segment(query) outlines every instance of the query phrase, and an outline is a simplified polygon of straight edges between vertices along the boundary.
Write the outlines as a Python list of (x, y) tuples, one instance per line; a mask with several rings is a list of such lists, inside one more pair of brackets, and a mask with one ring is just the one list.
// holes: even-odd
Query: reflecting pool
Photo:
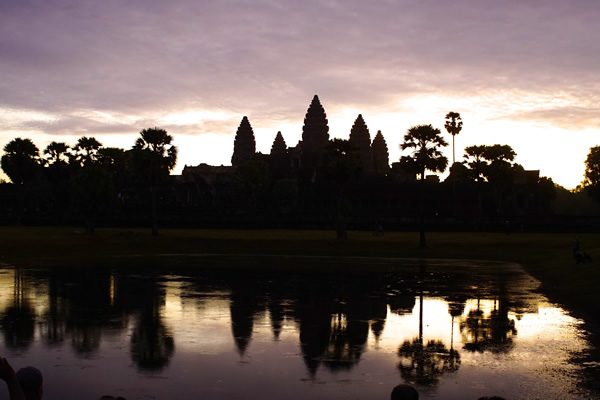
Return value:
[[(393, 386), (405, 382), (416, 386), (424, 399), (475, 399), (496, 394), (510, 399), (579, 399), (600, 398), (590, 390), (589, 369), (599, 366), (592, 361), (581, 362), (582, 355), (594, 353), (583, 324), (535, 291), (540, 284), (517, 265), (502, 265), (482, 262), (346, 259), (294, 258), (294, 263), (336, 263), (339, 271), (348, 263), (386, 263), (388, 272), (307, 274), (204, 269), (209, 263), (243, 263), (242, 259), (197, 258), (195, 268), (129, 268), (125, 267), (87, 268), (20, 269), (10, 266), (0, 267), (0, 354), (6, 356), (15, 368), (35, 364), (45, 376), (45, 398), (98, 398), (104, 394), (119, 395), (130, 399), (388, 399)], [(283, 265), (291, 259), (269, 259), (270, 263)], [(0, 388), (0, 399), (7, 398), (6, 388)]]

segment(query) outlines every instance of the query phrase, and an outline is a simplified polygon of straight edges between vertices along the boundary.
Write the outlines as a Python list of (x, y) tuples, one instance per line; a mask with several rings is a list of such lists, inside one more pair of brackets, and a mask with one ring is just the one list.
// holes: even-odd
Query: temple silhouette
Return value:
[[(330, 142), (328, 118), (317, 94), (312, 99), (305, 116), (302, 131), (302, 139), (293, 147), (288, 147), (281, 132), (277, 132), (273, 142), (270, 154), (266, 155), (256, 152), (256, 143), (252, 127), (247, 116), (243, 116), (235, 136), (231, 161), (231, 167), (225, 166), (211, 166), (204, 163), (197, 166), (184, 166), (181, 176), (184, 181), (200, 179), (211, 185), (217, 176), (230, 173), (247, 163), (256, 160), (268, 160), (271, 171), (275, 177), (298, 176), (314, 180), (320, 163), (326, 154), (327, 147)], [(360, 113), (351, 128), (348, 142), (356, 151), (362, 174), (366, 175), (385, 176), (389, 170), (389, 155), (387, 145), (382, 133), (378, 131), (372, 142), (369, 130), (362, 115)]]

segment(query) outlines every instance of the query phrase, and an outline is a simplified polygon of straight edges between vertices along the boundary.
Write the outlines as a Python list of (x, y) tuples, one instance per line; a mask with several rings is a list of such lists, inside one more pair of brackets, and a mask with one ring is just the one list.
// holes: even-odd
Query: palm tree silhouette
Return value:
[(29, 183), (33, 181), (41, 165), (39, 154), (39, 150), (35, 144), (29, 139), (16, 138), (5, 145), (3, 149), (5, 154), (0, 159), (0, 164), (3, 170), (16, 187), (16, 199), (15, 203), (16, 219), (17, 226), (21, 224), (22, 213), (24, 206), (27, 202), (25, 196), (25, 188)]
[(455, 162), (455, 135), (459, 134), (462, 129), (462, 120), (460, 114), (456, 112), (450, 112), (446, 115), (445, 128), (448, 133), (452, 135), (452, 143), (453, 155), (452, 164), (456, 163)]
[(169, 175), (169, 173), (175, 166), (177, 158), (177, 148), (171, 144), (173, 137), (168, 135), (166, 130), (155, 127), (151, 128), (143, 129), (133, 148), (133, 152), (136, 163), (141, 172), (143, 172), (148, 182), (150, 188), (151, 200), (152, 233), (155, 237), (158, 233), (157, 214), (157, 191), (159, 183)]
[(73, 152), (72, 157), (75, 163), (81, 166), (85, 166), (97, 160), (97, 156), (99, 149), (103, 146), (100, 142), (93, 137), (81, 137), (73, 148)]
[(426, 248), (425, 227), (423, 211), (425, 176), (426, 170), (437, 172), (442, 172), (446, 169), (448, 161), (446, 157), (442, 155), (440, 148), (448, 144), (441, 135), (440, 130), (429, 125), (418, 125), (410, 128), (404, 136), (404, 141), (401, 145), (402, 150), (410, 150), (413, 152), (409, 158), (414, 165), (420, 176), (420, 190), (419, 213), (420, 236), (419, 247)]
[(57, 142), (53, 141), (45, 148), (43, 152), (46, 157), (46, 161), (49, 165), (62, 164), (66, 164), (68, 161), (69, 150), (69, 146), (62, 142)]

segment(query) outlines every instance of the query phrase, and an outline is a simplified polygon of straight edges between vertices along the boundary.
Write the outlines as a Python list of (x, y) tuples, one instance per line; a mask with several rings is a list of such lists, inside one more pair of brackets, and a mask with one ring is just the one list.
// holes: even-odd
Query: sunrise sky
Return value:
[[(230, 164), (235, 131), (243, 115), (247, 115), (254, 129), (259, 152), (268, 152), (276, 133), (280, 129), (288, 145), (295, 145), (301, 136), (303, 117), (313, 95), (318, 94), (327, 113), (332, 137), (347, 138), (356, 115), (362, 112), (372, 136), (381, 128), (390, 150), (390, 162), (398, 161), (403, 134), (411, 125), (429, 123), (443, 130), (444, 116), (449, 110), (462, 113), (464, 128), (457, 138), (457, 158), (466, 146), (476, 144), (510, 144), (517, 153), (517, 162), (571, 189), (583, 179), (584, 160), (591, 146), (600, 144), (600, 2), (585, 0), (559, 0), (348, 1), (70, 0), (0, 0), (0, 147), (15, 137), (29, 137), (42, 149), (51, 141), (75, 142), (81, 135), (94, 136), (107, 146), (132, 147), (140, 129), (157, 125), (172, 133), (180, 152), (176, 173), (186, 164)], [(451, 146), (445, 153), (451, 158)]]

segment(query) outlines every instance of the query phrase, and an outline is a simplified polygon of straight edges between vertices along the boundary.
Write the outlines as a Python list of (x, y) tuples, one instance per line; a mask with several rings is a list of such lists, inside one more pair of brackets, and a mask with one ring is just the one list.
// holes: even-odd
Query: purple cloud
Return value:
[(556, 1), (461, 1), (442, 3), (435, 1), (328, 2), (232, 1), (65, 1), (13, 1), (0, 3), (0, 71), (5, 78), (0, 83), (0, 106), (59, 112), (86, 109), (138, 112), (170, 110), (186, 107), (224, 108), (241, 113), (261, 112), (294, 114), (304, 110), (308, 99), (316, 92), (333, 104), (386, 104), (391, 97), (426, 91), (464, 94), (501, 89), (578, 91), (581, 86), (597, 94), (598, 86), (591, 83), (600, 63), (600, 36), (596, 23), (600, 16), (600, 7), (589, 1), (560, 2)]

